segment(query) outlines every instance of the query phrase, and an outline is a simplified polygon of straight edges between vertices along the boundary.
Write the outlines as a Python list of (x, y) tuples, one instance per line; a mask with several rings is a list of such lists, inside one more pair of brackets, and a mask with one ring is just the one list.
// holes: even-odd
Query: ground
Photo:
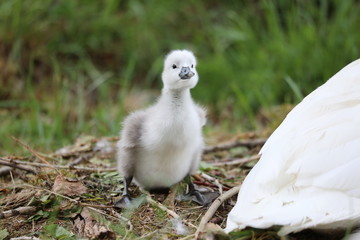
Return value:
[[(202, 239), (280, 239), (276, 234), (276, 229), (264, 230), (248, 229), (227, 235), (220, 229), (225, 227), (227, 213), (231, 210), (236, 201), (236, 194), (222, 203), (218, 209), (211, 215), (209, 223), (202, 228), (200, 223), (210, 206), (200, 206), (193, 202), (179, 199), (186, 190), (186, 185), (181, 183), (172, 188), (169, 194), (152, 194), (141, 191), (137, 186), (131, 186), (131, 196), (136, 196), (134, 208), (125, 210), (114, 209), (112, 205), (119, 197), (119, 190), (122, 186), (122, 177), (116, 173), (114, 152), (117, 137), (98, 138), (87, 136), (82, 136), (75, 141), (73, 145), (58, 150), (51, 154), (43, 154), (33, 149), (25, 143), (18, 139), (13, 138), (30, 153), (26, 156), (8, 156), (0, 158), (0, 163), (14, 168), (3, 167), (0, 173), (0, 239), (9, 239), (22, 236), (33, 237), (32, 239), (195, 239), (196, 231), (201, 228), (198, 237)], [(197, 188), (215, 192), (225, 192), (239, 185), (258, 159), (257, 153), (266, 139), (251, 133), (223, 139), (221, 144), (213, 144), (206, 148), (199, 173), (193, 176), (193, 180)], [(287, 238), (292, 240), (313, 239), (340, 239), (339, 236), (332, 236), (315, 233), (311, 231), (307, 231), (292, 235)]]

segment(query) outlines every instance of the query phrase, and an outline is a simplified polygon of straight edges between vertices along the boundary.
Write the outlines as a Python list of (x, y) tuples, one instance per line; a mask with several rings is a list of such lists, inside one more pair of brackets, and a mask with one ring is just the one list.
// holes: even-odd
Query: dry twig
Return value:
[(114, 136), (112, 137), (104, 137), (96, 138), (91, 140), (92, 143), (95, 143), (102, 140), (106, 140), (110, 142), (114, 142), (119, 141), (120, 138), (118, 136)]
[(194, 239), (195, 235), (196, 234), (191, 234), (189, 235), (184, 237), (178, 240), (183, 240)]
[(215, 178), (210, 176), (211, 175), (208, 175), (203, 172), (201, 172), (200, 175), (201, 177), (210, 182), (214, 184), (218, 189), (220, 194), (223, 194), (223, 190), (224, 186)]
[(74, 160), (72, 161), (68, 164), (69, 168), (74, 168), (74, 166), (82, 162), (86, 161), (90, 159), (94, 156), (94, 153), (92, 152), (90, 153), (84, 154), (80, 156)]
[(214, 166), (227, 166), (240, 165), (253, 161), (258, 160), (260, 159), (260, 155), (255, 155), (253, 156), (241, 158), (231, 158), (217, 162), (210, 162), (209, 164), (213, 165)]
[(37, 189), (45, 191), (50, 193), (61, 197), (66, 199), (70, 201), (78, 204), (82, 206), (85, 206), (92, 210), (93, 210), (105, 216), (113, 218), (119, 220), (128, 221), (128, 219), (124, 217), (120, 216), (121, 217), (115, 217), (110, 215), (103, 212), (96, 208), (113, 208), (113, 206), (95, 205), (84, 203), (81, 202), (77, 200), (66, 196), (49, 190), (44, 188), (42, 188), (28, 184), (23, 184), (26, 186)]
[(157, 207), (162, 210), (166, 212), (171, 216), (176, 219), (178, 219), (183, 222), (189, 226), (190, 226), (196, 229), (197, 227), (190, 222), (185, 220), (182, 220), (179, 215), (175, 212), (167, 208), (167, 207), (160, 203), (152, 199), (150, 195), (146, 193), (146, 198), (147, 202), (156, 207)]
[(4, 158), (0, 158), (1, 160), (8, 161), (8, 163), (14, 163), (24, 165), (29, 165), (39, 167), (49, 167), (55, 169), (73, 169), (86, 171), (101, 172), (107, 172), (116, 171), (116, 168), (95, 168), (85, 167), (73, 166), (73, 167), (61, 165), (51, 165), (40, 163), (23, 161), (21, 160), (11, 160)]
[(240, 186), (236, 186), (218, 197), (212, 204), (208, 210), (202, 218), (198, 228), (195, 234), (196, 238), (197, 239), (199, 235), (204, 229), (209, 220), (210, 220), (215, 213), (216, 211), (222, 203), (226, 200), (230, 198), (239, 192)]
[(267, 139), (265, 138), (258, 138), (260, 139), (248, 140), (237, 140), (233, 142), (222, 144), (211, 146), (205, 148), (204, 153), (205, 154), (213, 152), (220, 151), (228, 150), (232, 148), (239, 147), (243, 147), (252, 148), (257, 146), (261, 146), (265, 143)]
[(0, 219), (7, 218), (14, 216), (21, 215), (26, 215), (34, 213), (36, 211), (36, 207), (32, 206), (27, 206), (25, 207), (19, 207), (15, 209), (8, 210), (3, 212), (0, 212)]
[[(16, 138), (13, 135), (12, 138), (14, 140), (23, 146), (29, 151), (36, 157), (45, 163), (51, 168), (52, 165), (43, 157), (34, 150), (31, 147), (20, 140)], [(60, 175), (62, 174), (57, 170), (59, 169), (54, 168), (58, 173)]]
[(8, 166), (12, 168), (16, 168), (21, 170), (29, 172), (33, 174), (37, 174), (34, 170), (23, 166), (18, 165), (15, 163), (11, 162), (6, 159), (0, 158), (0, 164), (3, 165)]
[(10, 240), (39, 240), (41, 239), (33, 236), (31, 237), (26, 236), (22, 236), (20, 237), (10, 238)]

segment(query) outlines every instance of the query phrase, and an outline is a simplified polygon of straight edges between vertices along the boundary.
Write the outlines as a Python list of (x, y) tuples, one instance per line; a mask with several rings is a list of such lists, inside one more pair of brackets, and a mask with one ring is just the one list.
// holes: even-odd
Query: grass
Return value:
[[(258, 116), (261, 109), (284, 103), (295, 103), (347, 64), (359, 57), (360, 35), (358, 28), (360, 4), (356, 0), (342, 1), (253, 1), (249, 2), (233, 1), (224, 2), (191, 0), (187, 2), (153, 0), (145, 1), (95, 0), (65, 1), (39, 0), (0, 1), (0, 109), (1, 129), (0, 154), (8, 154), (21, 151), (9, 137), (13, 135), (31, 143), (35, 147), (46, 151), (69, 143), (74, 138), (82, 134), (101, 135), (117, 135), (122, 117), (131, 110), (125, 103), (129, 101), (129, 91), (138, 91), (142, 93), (139, 99), (154, 99), (151, 89), (158, 93), (161, 86), (160, 78), (163, 58), (168, 51), (175, 48), (190, 48), (198, 55), (200, 82), (193, 92), (194, 98), (210, 110), (210, 128), (217, 125), (240, 129), (255, 129), (259, 127)], [(146, 106), (150, 101), (139, 101), (136, 106)]]

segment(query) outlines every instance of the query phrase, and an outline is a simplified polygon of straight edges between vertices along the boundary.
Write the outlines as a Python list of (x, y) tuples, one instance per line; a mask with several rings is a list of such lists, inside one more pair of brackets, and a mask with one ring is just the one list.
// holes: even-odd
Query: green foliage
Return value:
[(34, 206), (36, 206), (41, 209), (39, 210), (25, 221), (30, 222), (37, 221), (41, 219), (47, 220), (51, 222), (55, 221), (58, 218), (63, 218), (61, 219), (69, 218), (81, 212), (82, 208), (82, 207), (75, 204), (73, 206), (72, 204), (65, 206), (61, 206), (60, 208), (61, 197), (54, 197), (53, 195), (49, 194), (48, 195), (44, 195), (40, 198), (32, 198), (30, 202), (29, 201), (29, 205)]
[(91, 178), (94, 178), (98, 180), (101, 184), (110, 185), (116, 185), (123, 181), (123, 177), (121, 176), (116, 172), (100, 172), (98, 173), (93, 173), (91, 174)]
[(213, 166), (213, 165), (208, 163), (204, 161), (201, 161), (200, 164), (199, 169), (204, 172), (205, 171), (213, 170), (214, 169), (218, 169), (218, 168)]
[(40, 219), (45, 218), (45, 219), (49, 217), (50, 213), (42, 210), (40, 210), (26, 220), (29, 222), (36, 221)]
[(125, 240), (126, 239), (136, 239), (136, 238), (135, 234), (128, 230), (127, 231), (126, 224), (120, 222), (110, 221), (103, 216), (95, 212), (91, 212), (92, 216), (96, 219), (96, 221), (103, 225), (108, 227), (113, 231), (119, 236), (123, 236)]
[(41, 206), (42, 209), (38, 211), (33, 215), (29, 217), (26, 221), (29, 222), (36, 221), (40, 219), (45, 219), (49, 218), (50, 214), (50, 212), (49, 207), (51, 210), (51, 207), (55, 206), (58, 204), (55, 198), (54, 198), (49, 194), (47, 195), (45, 195), (38, 199), (39, 198), (32, 198), (30, 202), (29, 201), (29, 205), (34, 206)]
[(251, 239), (254, 235), (254, 231), (250, 230), (244, 230), (240, 231), (237, 231), (229, 233), (229, 234), (232, 238), (233, 239), (243, 240), (247, 239)]
[(74, 234), (69, 231), (63, 227), (56, 224), (49, 224), (44, 227), (45, 233), (44, 239), (48, 239), (47, 236), (52, 237), (51, 239), (62, 240), (73, 240), (77, 239)]
[(0, 240), (2, 240), (6, 238), (9, 234), (7, 230), (5, 229), (0, 229)]
[(248, 229), (244, 230), (234, 231), (229, 233), (230, 239), (239, 240), (244, 240), (257, 239), (261, 240), (263, 239), (272, 240), (276, 240), (281, 238), (277, 235), (276, 231), (267, 230), (257, 229)]
[(25, 140), (35, 147), (47, 150), (67, 144), (75, 137), (83, 133), (95, 135), (114, 135), (118, 133), (123, 116), (129, 111), (125, 104), (130, 90), (136, 88), (144, 92), (149, 88), (159, 89), (161, 85), (160, 77), (163, 58), (168, 51), (175, 48), (190, 48), (198, 55), (200, 82), (193, 92), (194, 98), (209, 109), (211, 122), (228, 122), (255, 129), (258, 110), (276, 104), (297, 102), (305, 95), (321, 84), (345, 65), (359, 56), (360, 36), (358, 28), (360, 5), (357, 0), (341, 1), (236, 1), (199, 1), (191, 0), (186, 3), (176, 1), (152, 0), (147, 1), (137, 0), (127, 1), (113, 0), (99, 1), (95, 0), (57, 1), (6, 0), (0, 2), (0, 108), (1, 129), (0, 154), (11, 153), (15, 144), (7, 136), (14, 135)]

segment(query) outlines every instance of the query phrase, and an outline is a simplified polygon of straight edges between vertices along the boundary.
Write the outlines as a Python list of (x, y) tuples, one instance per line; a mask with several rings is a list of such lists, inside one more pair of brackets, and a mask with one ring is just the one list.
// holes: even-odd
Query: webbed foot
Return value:
[(220, 194), (216, 192), (201, 192), (195, 189), (195, 187), (191, 180), (190, 174), (184, 179), (187, 184), (188, 184), (189, 190), (188, 194), (185, 195), (184, 200), (190, 200), (195, 202), (201, 205), (205, 206), (213, 202)]
[(115, 202), (113, 206), (116, 208), (122, 208), (120, 209), (126, 208), (130, 208), (132, 204), (130, 196), (126, 194), (127, 195), (123, 195), (121, 199), (116, 202)]
[(193, 191), (188, 193), (189, 199), (201, 205), (205, 206), (211, 204), (220, 194), (216, 192), (201, 192), (197, 190), (193, 190)]

